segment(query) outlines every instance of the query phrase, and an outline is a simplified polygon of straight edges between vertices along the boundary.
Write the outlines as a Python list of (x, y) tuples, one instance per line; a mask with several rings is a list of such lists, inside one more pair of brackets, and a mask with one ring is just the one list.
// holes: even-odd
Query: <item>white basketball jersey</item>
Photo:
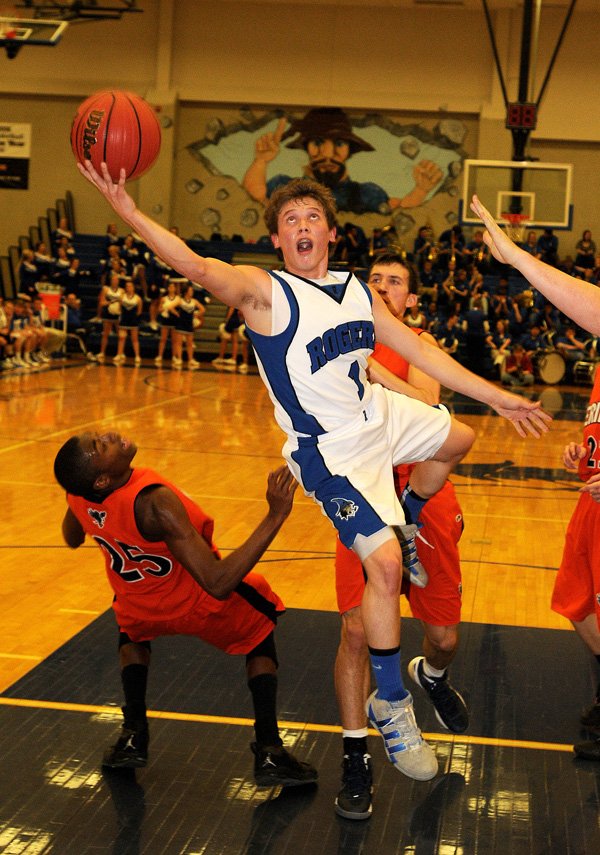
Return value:
[(247, 331), (256, 353), (258, 368), (274, 404), (276, 421), (288, 435), (317, 436), (346, 427), (369, 406), (372, 392), (366, 373), (368, 356), (372, 353), (375, 342), (371, 295), (367, 286), (351, 273), (330, 273), (337, 283), (322, 285), (284, 271), (272, 272), (272, 309), (274, 317), (291, 316), (284, 331), (268, 336), (262, 335), (247, 327)]

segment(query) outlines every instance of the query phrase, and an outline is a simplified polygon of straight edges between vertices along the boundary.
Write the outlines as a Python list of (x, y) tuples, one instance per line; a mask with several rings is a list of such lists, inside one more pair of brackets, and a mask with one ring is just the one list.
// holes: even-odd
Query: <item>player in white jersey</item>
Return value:
[(287, 441), (284, 452), (289, 465), (307, 493), (313, 495), (338, 529), (341, 538), (360, 556), (368, 579), (361, 607), (377, 688), (369, 703), (369, 716), (383, 737), (388, 756), (403, 773), (418, 779), (432, 778), (437, 770), (437, 760), (416, 726), (411, 697), (403, 685), (400, 670), (400, 627), (399, 594), (402, 571), (402, 552), (394, 527), (413, 528), (410, 546), (414, 547), (415, 526), (405, 526), (405, 516), (393, 489), (392, 464), (408, 461), (425, 461), (413, 486), (417, 507), (441, 487), (451, 469), (471, 447), (474, 432), (440, 410), (369, 383), (365, 365), (375, 337), (448, 387), (482, 401), (513, 422), (521, 436), (546, 431), (548, 417), (537, 404), (516, 396), (473, 375), (440, 350), (422, 342), (388, 311), (380, 295), (367, 289), (353, 274), (333, 275), (327, 269), (329, 245), (335, 241), (335, 204), (329, 190), (311, 179), (297, 179), (275, 191), (264, 214), (274, 247), (281, 250), (285, 264), (284, 276), (246, 265), (234, 267), (217, 259), (199, 257), (182, 240), (140, 212), (125, 189), (125, 172), (116, 185), (103, 164), (99, 174), (88, 160), (79, 170), (105, 197), (117, 212), (167, 264), (226, 304), (241, 309)]

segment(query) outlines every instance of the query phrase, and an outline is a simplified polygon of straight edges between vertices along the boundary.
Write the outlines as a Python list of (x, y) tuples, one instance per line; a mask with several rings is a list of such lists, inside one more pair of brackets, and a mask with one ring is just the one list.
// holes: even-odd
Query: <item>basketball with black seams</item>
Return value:
[(151, 168), (159, 155), (161, 142), (161, 130), (155, 111), (143, 98), (134, 93), (118, 90), (105, 90), (93, 94), (81, 104), (74, 118), (71, 130), (71, 146), (77, 160), (81, 163), (89, 159), (96, 170), (100, 173), (100, 163), (105, 162), (113, 182), (119, 182), (120, 170), (124, 169), (128, 180), (139, 178)]

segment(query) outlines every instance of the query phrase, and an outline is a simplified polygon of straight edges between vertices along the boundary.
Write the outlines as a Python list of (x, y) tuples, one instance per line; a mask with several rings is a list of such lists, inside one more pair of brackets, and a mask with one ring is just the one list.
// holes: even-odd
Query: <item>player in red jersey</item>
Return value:
[[(569, 471), (577, 472), (584, 483), (580, 490), (581, 494), (568, 526), (562, 559), (556, 579), (551, 602), (552, 609), (569, 619), (579, 636), (600, 664), (600, 533), (600, 372), (597, 372), (587, 411), (581, 443), (571, 442), (563, 450), (563, 463)], [(597, 736), (591, 740), (574, 745), (575, 754), (581, 758), (600, 761), (600, 681), (593, 704), (581, 715), (581, 724)]]
[[(410, 677), (426, 691), (434, 705), (436, 716), (444, 727), (456, 733), (462, 733), (468, 727), (468, 712), (461, 696), (447, 681), (447, 668), (456, 654), (461, 605), (461, 576), (458, 543), (463, 530), (462, 512), (450, 481), (446, 481), (441, 490), (427, 501), (419, 516), (420, 536), (417, 548), (420, 560), (429, 577), (425, 588), (417, 587), (420, 579), (404, 580), (402, 590), (409, 600), (414, 615), (422, 621), (424, 630), (423, 656), (414, 658), (408, 666)], [(342, 617), (342, 629), (335, 670), (336, 687), (344, 740), (343, 786), (336, 800), (336, 812), (349, 819), (366, 819), (371, 815), (372, 771), (366, 736), (365, 704), (370, 684), (368, 653), (360, 609), (365, 582), (362, 566), (356, 555), (338, 540), (336, 550), (336, 585), (339, 609)], [(439, 402), (440, 385), (384, 345), (377, 344), (369, 363), (370, 379), (432, 405)], [(381, 295), (391, 313), (402, 320), (405, 310), (417, 302), (417, 283), (415, 273), (399, 255), (389, 253), (379, 257), (370, 270), (369, 284)], [(395, 467), (396, 488), (399, 496), (406, 489), (414, 464)], [(431, 343), (436, 342), (429, 333), (415, 330)]]
[(267, 493), (268, 513), (242, 545), (222, 560), (212, 539), (214, 522), (185, 494), (151, 469), (130, 466), (138, 447), (117, 433), (85, 433), (70, 438), (58, 452), (54, 465), (55, 478), (66, 491), (68, 507), (62, 525), (63, 537), (70, 548), (80, 547), (88, 533), (104, 552), (108, 580), (115, 593), (113, 607), (119, 628), (119, 655), (125, 700), (123, 729), (116, 744), (107, 750), (102, 764), (114, 768), (132, 768), (146, 766), (149, 740), (146, 710), (146, 690), (151, 641), (160, 636), (180, 634), (196, 636), (229, 654), (245, 654), (248, 683), (254, 705), (256, 742), (250, 745), (255, 756), (254, 773), (258, 786), (305, 784), (317, 780), (317, 771), (282, 748), (276, 714), (277, 658), (273, 633), (278, 614), (284, 612), (284, 605), (262, 576), (251, 572), (291, 511), (296, 484), (287, 467), (281, 467), (269, 475)]
[[(557, 576), (551, 602), (552, 609), (570, 620), (578, 634), (600, 665), (600, 557), (597, 546), (600, 534), (600, 372), (597, 372), (586, 415), (582, 443), (570, 442), (563, 451), (564, 466), (571, 471), (577, 471), (585, 483), (568, 527), (561, 564)], [(574, 277), (545, 263), (519, 248), (500, 227), (480, 200), (475, 195), (470, 206), (486, 225), (485, 241), (497, 259), (514, 267), (554, 305), (581, 327), (595, 335), (600, 334), (600, 291), (596, 285)], [(581, 716), (581, 723), (597, 735), (594, 739), (576, 744), (573, 749), (578, 757), (600, 761), (600, 682), (594, 702)]]

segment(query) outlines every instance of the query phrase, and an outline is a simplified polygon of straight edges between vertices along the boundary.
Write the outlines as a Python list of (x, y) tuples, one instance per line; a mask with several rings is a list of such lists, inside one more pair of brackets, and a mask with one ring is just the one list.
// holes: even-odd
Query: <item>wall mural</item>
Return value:
[(375, 228), (394, 228), (400, 242), (410, 250), (418, 228), (428, 222), (439, 232), (455, 222), (463, 160), (476, 150), (476, 120), (438, 115), (416, 120), (379, 113), (355, 113), (336, 108), (314, 108), (301, 111), (203, 108), (188, 107), (183, 109), (176, 181), (184, 193), (178, 192), (175, 215), (182, 234), (208, 239), (213, 231), (226, 235), (241, 234), (245, 239), (256, 240), (266, 234), (261, 212), (274, 189), (292, 178), (307, 175), (315, 178), (331, 188), (338, 202), (340, 224), (352, 221), (369, 233)]

